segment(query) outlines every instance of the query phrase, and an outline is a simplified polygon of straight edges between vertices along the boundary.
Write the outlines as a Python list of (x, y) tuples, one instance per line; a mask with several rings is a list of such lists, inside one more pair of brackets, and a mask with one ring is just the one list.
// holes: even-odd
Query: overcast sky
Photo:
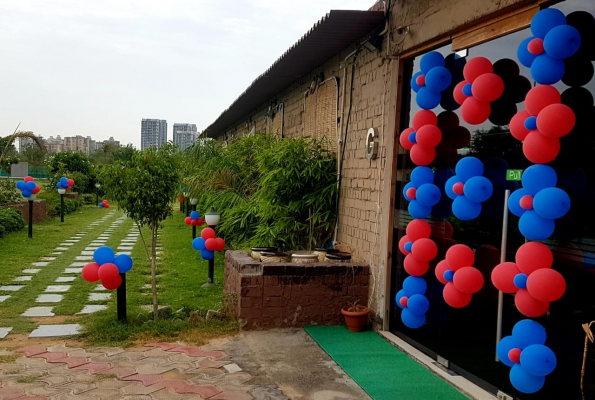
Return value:
[(167, 119), (169, 140), (174, 122), (196, 123), (199, 130), (204, 129), (245, 90), (247, 86), (331, 9), (369, 9), (375, 0), (303, 0), (295, 1), (259, 0), (0, 0), (0, 137), (11, 134), (21, 121), (20, 130), (30, 130), (45, 137), (84, 135), (100, 141), (112, 136), (124, 144), (131, 143), (140, 148), (140, 122), (142, 118)]

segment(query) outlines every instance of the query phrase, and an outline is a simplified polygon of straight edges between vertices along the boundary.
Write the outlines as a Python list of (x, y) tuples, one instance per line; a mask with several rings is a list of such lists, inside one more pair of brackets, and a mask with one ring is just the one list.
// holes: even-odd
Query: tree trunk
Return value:
[(152, 289), (153, 299), (153, 305), (154, 321), (158, 321), (158, 305), (157, 301), (156, 280), (156, 252), (157, 230), (157, 226), (153, 226), (151, 230), (152, 234), (151, 263)]
[(151, 259), (148, 251), (146, 247), (146, 244), (143, 233), (142, 232), (141, 226), (137, 223), (136, 224), (143, 244), (143, 248), (145, 249), (146, 256), (149, 263), (151, 262)]

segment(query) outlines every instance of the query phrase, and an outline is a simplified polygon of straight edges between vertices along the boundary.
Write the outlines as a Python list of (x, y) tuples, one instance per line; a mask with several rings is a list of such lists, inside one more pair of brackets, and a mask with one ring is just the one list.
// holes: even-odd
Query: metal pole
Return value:
[(60, 195), (61, 199), (61, 221), (63, 224), (64, 220), (64, 195), (62, 194)]
[(96, 202), (97, 206), (99, 204), (98, 199), (98, 194), (99, 190), (100, 189), (96, 188)]
[[(193, 241), (196, 237), (196, 225), (193, 225), (192, 228), (192, 235)], [(196, 211), (197, 205), (193, 205), (192, 207), (193, 211)]]
[[(213, 286), (214, 282), (214, 256), (213, 259), (208, 260), (208, 282), (202, 285), (202, 287), (206, 287)], [(215, 229), (215, 226), (213, 226), (209, 225), (210, 228)]]
[(185, 201), (186, 217), (188, 217), (190, 213), (190, 207), (189, 200), (190, 199), (186, 198)]
[[(505, 192), (504, 202), (502, 234), (500, 263), (506, 262), (507, 242), (507, 235), (509, 215), (508, 212), (508, 203), (510, 194), (510, 190), (507, 189)], [(499, 290), (498, 295), (497, 327), (496, 338), (496, 349), (502, 337), (502, 325), (503, 303), (503, 292)], [(495, 359), (496, 363), (500, 361), (496, 351)]]
[(119, 273), (122, 279), (122, 283), (117, 289), (117, 316), (119, 321), (125, 321), (127, 318), (127, 306), (126, 301), (127, 303), (126, 294), (126, 273)]
[(33, 200), (29, 200), (29, 220), (28, 233), (28, 237), (31, 239), (33, 236), (33, 204), (34, 204)]
[(180, 201), (180, 212), (184, 212), (184, 199), (181, 203)]

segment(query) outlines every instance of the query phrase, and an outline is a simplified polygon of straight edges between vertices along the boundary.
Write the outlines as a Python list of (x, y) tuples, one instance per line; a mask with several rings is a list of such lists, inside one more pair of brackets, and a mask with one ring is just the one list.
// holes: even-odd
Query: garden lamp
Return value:
[(100, 189), (101, 185), (98, 181), (96, 184), (95, 182), (95, 186), (97, 190), (96, 191), (96, 204), (99, 204), (98, 199), (99, 187)]
[(214, 208), (213, 206), (210, 211), (205, 214), (205, 221), (209, 227), (214, 227), (219, 223), (220, 219), (220, 213), (216, 212)]
[(61, 200), (61, 223), (65, 222), (64, 221), (64, 194), (66, 193), (66, 189), (62, 188), (58, 188), (58, 193), (60, 194)]

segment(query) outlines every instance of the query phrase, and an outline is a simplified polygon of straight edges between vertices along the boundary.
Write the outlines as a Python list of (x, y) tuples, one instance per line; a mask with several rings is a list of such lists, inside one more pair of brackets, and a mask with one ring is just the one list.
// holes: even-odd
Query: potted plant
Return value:
[(345, 318), (346, 323), (349, 331), (354, 332), (359, 332), (363, 331), (367, 322), (368, 316), (370, 310), (367, 306), (359, 305), (359, 299), (353, 303), (343, 307), (341, 311)]

